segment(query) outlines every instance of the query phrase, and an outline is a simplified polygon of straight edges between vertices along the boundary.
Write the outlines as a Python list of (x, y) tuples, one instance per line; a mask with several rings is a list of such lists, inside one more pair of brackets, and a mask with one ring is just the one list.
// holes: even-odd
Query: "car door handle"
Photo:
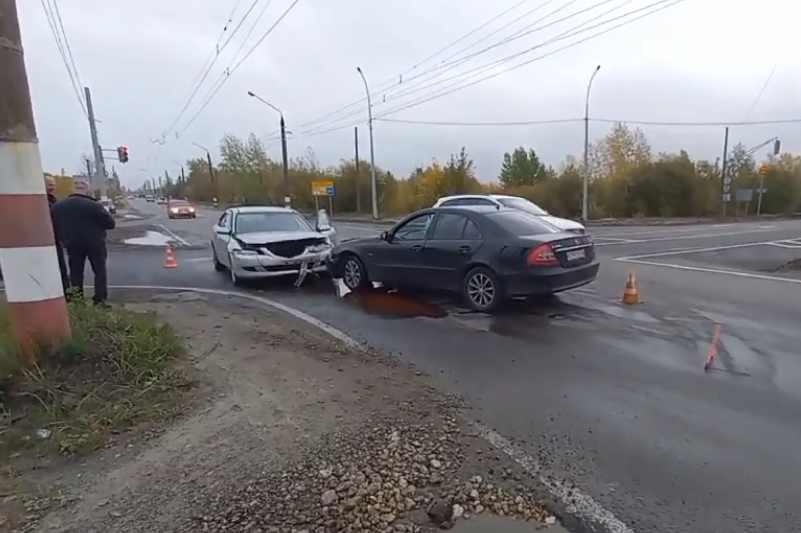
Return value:
[(467, 253), (471, 252), (472, 248), (469, 246), (461, 246), (458, 248), (458, 252), (461, 253)]
[(414, 252), (418, 252), (422, 250), (422, 245), (413, 245), (410, 249)]

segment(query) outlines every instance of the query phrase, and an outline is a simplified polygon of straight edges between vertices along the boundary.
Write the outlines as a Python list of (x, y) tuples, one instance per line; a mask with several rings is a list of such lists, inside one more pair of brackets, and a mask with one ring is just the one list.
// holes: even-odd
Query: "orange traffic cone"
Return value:
[(627, 279), (623, 293), (622, 299), (622, 303), (628, 305), (632, 305), (640, 303), (638, 290), (636, 284), (636, 280), (633, 272), (630, 271), (628, 274)]
[(177, 268), (178, 264), (175, 258), (173, 250), (171, 246), (167, 244), (166, 249), (166, 255), (165, 259), (164, 268)]

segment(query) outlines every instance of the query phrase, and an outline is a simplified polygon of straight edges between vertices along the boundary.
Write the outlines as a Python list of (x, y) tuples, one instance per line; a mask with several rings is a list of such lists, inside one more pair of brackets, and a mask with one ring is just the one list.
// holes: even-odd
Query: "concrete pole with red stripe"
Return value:
[(62, 286), (45, 187), (44, 176), (32, 108), (29, 85), (24, 60), (16, 0), (0, 0), (0, 264), (2, 268), (6, 295), (15, 337), (22, 352), (32, 356), (35, 348), (42, 343), (55, 343), (69, 338), (71, 334), (68, 314)]

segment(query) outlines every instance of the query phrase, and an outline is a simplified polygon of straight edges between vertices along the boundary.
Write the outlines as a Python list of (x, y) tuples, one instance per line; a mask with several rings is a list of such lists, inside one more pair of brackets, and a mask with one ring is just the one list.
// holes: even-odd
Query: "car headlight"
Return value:
[(256, 251), (252, 250), (234, 250), (232, 253), (236, 256), (248, 257), (252, 257), (253, 256), (258, 255)]

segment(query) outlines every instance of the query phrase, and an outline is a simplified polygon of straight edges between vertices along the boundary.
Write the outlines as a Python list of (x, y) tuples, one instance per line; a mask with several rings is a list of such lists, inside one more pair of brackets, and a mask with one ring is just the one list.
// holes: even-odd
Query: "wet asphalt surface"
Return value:
[[(575, 483), (635, 532), (742, 533), (756, 531), (801, 531), (801, 513), (797, 505), (801, 491), (801, 431), (797, 423), (801, 414), (801, 304), (801, 277), (772, 271), (801, 253), (801, 220), (797, 221), (665, 227), (609, 227), (593, 229), (603, 263), (596, 283), (537, 305), (519, 305), (493, 317), (468, 312), (455, 302), (429, 297), (380, 295), (370, 301), (336, 297), (330, 281), (322, 280), (296, 290), (286, 283), (261, 283), (244, 290), (288, 304), (437, 375), (467, 399), (475, 417), (517, 444), (539, 461), (544, 473)], [(112, 285), (148, 285), (234, 289), (225, 275), (213, 271), (208, 246), (210, 230), (218, 214), (202, 208), (198, 220), (166, 220), (163, 206), (134, 202), (147, 219), (122, 222), (132, 234), (163, 226), (191, 246), (176, 246), (179, 269), (163, 269), (164, 250), (159, 247), (112, 245), (109, 262)], [(643, 303), (625, 307), (619, 302), (627, 273), (635, 272)], [(340, 239), (372, 235), (383, 229), (369, 224), (338, 224)], [(722, 327), (713, 370), (703, 372), (716, 324)]]

